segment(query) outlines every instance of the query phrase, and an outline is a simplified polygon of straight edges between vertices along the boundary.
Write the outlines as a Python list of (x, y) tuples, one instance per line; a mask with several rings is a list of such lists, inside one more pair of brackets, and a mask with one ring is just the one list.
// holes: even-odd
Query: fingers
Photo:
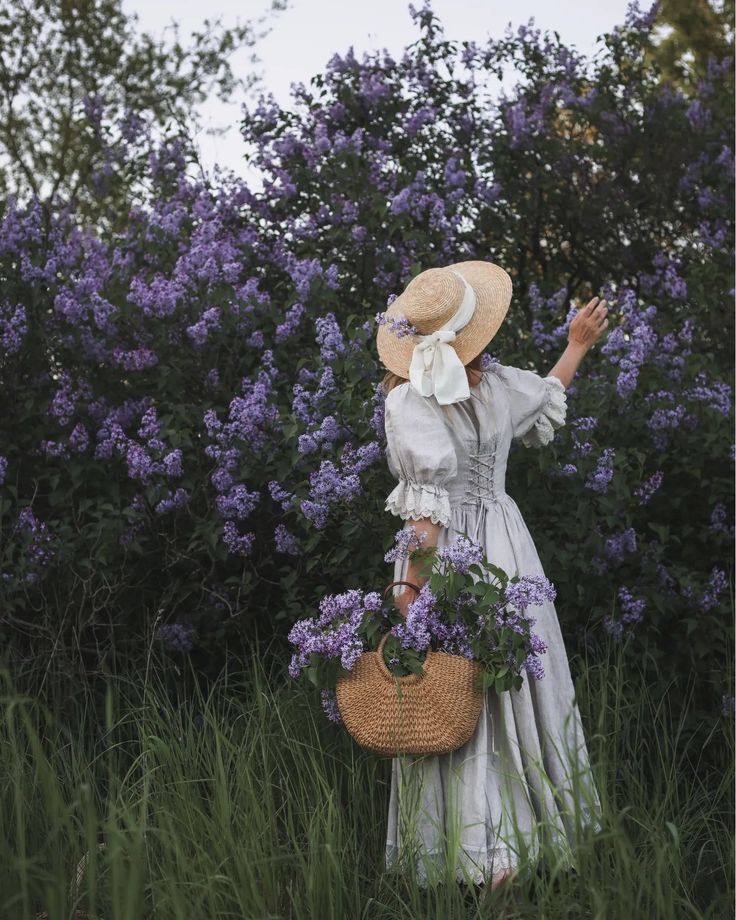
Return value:
[(601, 324), (604, 318), (605, 318), (608, 311), (607, 301), (605, 300), (600, 300), (590, 313), (591, 318)]
[(581, 309), (580, 313), (585, 313), (590, 316), (591, 315), (600, 316), (602, 311), (604, 315), (608, 308), (607, 301), (596, 296), (595, 296)]

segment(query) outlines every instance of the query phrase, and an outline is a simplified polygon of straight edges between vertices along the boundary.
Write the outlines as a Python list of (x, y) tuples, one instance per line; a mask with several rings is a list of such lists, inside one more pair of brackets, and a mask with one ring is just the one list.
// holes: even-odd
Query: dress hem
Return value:
[[(468, 877), (476, 884), (485, 884), (494, 872), (507, 869), (519, 870), (523, 864), (518, 855), (511, 847), (503, 846), (490, 848), (466, 847), (461, 845), (460, 864), (455, 866), (455, 881), (466, 881)], [(441, 874), (446, 864), (445, 849), (421, 849), (416, 856), (416, 879), (420, 887), (427, 887), (430, 878), (425, 864), (427, 856), (433, 865), (433, 874)], [(384, 865), (387, 872), (399, 871), (398, 864), (401, 860), (398, 846), (395, 842), (386, 840), (384, 854)], [(595, 834), (601, 833), (602, 826), (598, 817), (587, 807), (581, 810), (583, 821), (580, 828)], [(557, 830), (552, 836), (552, 846), (566, 842), (565, 853), (567, 864), (575, 865), (574, 847), (567, 835)], [(539, 856), (539, 842), (533, 845), (525, 844), (532, 857), (523, 863), (536, 862)]]

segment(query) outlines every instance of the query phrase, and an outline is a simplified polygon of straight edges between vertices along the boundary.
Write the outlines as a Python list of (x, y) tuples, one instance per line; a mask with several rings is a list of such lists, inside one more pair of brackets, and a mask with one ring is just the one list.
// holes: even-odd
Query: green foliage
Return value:
[[(154, 653), (148, 670), (131, 669), (104, 678), (97, 698), (73, 674), (61, 675), (41, 662), (14, 681), (2, 670), (0, 769), (5, 780), (0, 790), (0, 915), (13, 920), (34, 920), (46, 910), (51, 918), (72, 916), (74, 909), (109, 918), (177, 917), (216, 920), (223, 917), (370, 918), (377, 920), (490, 917), (511, 909), (498, 892), (479, 905), (448, 877), (427, 893), (416, 887), (409, 863), (400, 874), (385, 871), (384, 854), (391, 763), (364, 753), (347, 733), (323, 720), (316, 694), (295, 699), (278, 649), (269, 644), (236, 661), (208, 687), (181, 692), (182, 677)], [(640, 656), (625, 660), (621, 647), (610, 644), (598, 663), (573, 660), (582, 715), (589, 732), (591, 758), (602, 801), (602, 833), (580, 827), (576, 867), (565, 866), (554, 847), (543, 848), (540, 863), (525, 865), (513, 888), (517, 914), (561, 920), (577, 915), (619, 920), (638, 918), (715, 920), (729, 916), (734, 894), (733, 806), (733, 721), (723, 718), (696, 744), (684, 730), (693, 693), (687, 693), (685, 709), (670, 692), (653, 692)]]

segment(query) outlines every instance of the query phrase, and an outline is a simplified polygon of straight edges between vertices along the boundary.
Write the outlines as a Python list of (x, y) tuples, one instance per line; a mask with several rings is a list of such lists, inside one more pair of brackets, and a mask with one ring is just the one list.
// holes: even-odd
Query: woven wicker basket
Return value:
[(483, 692), (476, 684), (481, 672), (480, 665), (462, 656), (427, 650), (422, 673), (394, 676), (384, 662), (383, 651), (389, 634), (385, 633), (375, 651), (363, 653), (355, 664), (350, 674), (339, 678), (336, 687), (337, 704), (346, 729), (360, 745), (384, 756), (443, 754), (460, 748), (475, 732), (482, 705)]

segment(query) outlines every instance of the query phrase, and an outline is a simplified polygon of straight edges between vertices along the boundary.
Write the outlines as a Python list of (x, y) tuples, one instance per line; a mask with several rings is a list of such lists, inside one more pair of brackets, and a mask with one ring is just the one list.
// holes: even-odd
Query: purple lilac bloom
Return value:
[(428, 649), (432, 638), (432, 626), (439, 626), (439, 614), (437, 606), (437, 599), (429, 587), (429, 583), (425, 582), (422, 586), (419, 594), (416, 598), (407, 608), (407, 614), (403, 621), (395, 626), (391, 631), (399, 640), (402, 648), (411, 648), (421, 651)]
[(663, 471), (656, 471), (638, 487), (634, 490), (634, 494), (639, 500), (639, 505), (646, 505), (651, 499), (653, 495), (661, 486), (663, 479)]
[(194, 345), (201, 346), (205, 343), (211, 332), (220, 328), (220, 310), (217, 306), (206, 309), (197, 322), (186, 329), (188, 335)]
[(330, 312), (325, 317), (318, 317), (315, 321), (315, 325), (317, 332), (316, 341), (320, 348), (320, 352), (323, 359), (327, 362), (334, 360), (338, 355), (344, 353), (346, 349), (343, 337), (336, 319), (334, 313)]
[(32, 561), (42, 566), (47, 565), (53, 558), (55, 554), (54, 539), (45, 523), (36, 518), (30, 507), (25, 507), (18, 513), (17, 526), (21, 531), (31, 535), (31, 542), (29, 548), (29, 553)]
[[(277, 427), (279, 423), (279, 411), (277, 406), (271, 402), (273, 388), (269, 370), (261, 370), (255, 381), (244, 379), (241, 385), (242, 396), (237, 396), (230, 402), (227, 423), (220, 422), (214, 410), (206, 410), (204, 420), (208, 435), (216, 442), (205, 449), (206, 454), (216, 460), (220, 460), (229, 450), (247, 446), (248, 451), (260, 452), (266, 447), (270, 430)], [(269, 354), (264, 352), (263, 359), (267, 361)]]
[(234, 555), (241, 555), (246, 556), (250, 554), (255, 538), (255, 533), (249, 532), (241, 535), (234, 521), (226, 521), (223, 527), (223, 539), (229, 551)]
[(269, 493), (272, 499), (280, 504), (283, 510), (287, 510), (290, 506), (293, 495), (294, 494), (284, 489), (279, 482), (275, 480), (271, 480), (268, 484)]
[(727, 523), (729, 516), (725, 503), (719, 502), (714, 507), (711, 513), (709, 524), (709, 529), (715, 533), (721, 533), (733, 539), (734, 537), (734, 525)]
[(357, 634), (367, 610), (374, 610), (381, 605), (380, 595), (372, 592), (364, 597), (359, 589), (351, 589), (341, 594), (325, 596), (320, 603), (320, 616), (299, 621), (292, 626), (288, 638), (290, 643), (297, 648), (289, 664), (289, 675), (296, 678), (308, 664), (312, 653), (320, 654), (328, 659), (339, 659), (342, 667), (350, 671), (359, 657), (365, 650), (363, 639)]
[(584, 456), (591, 453), (593, 450), (593, 444), (588, 441), (580, 441), (577, 433), (573, 429), (572, 433), (573, 447), (573, 456), (577, 457)]
[(321, 373), (317, 389), (313, 394), (308, 391), (303, 384), (312, 380), (316, 375), (302, 367), (299, 377), (299, 382), (293, 385), (292, 390), (294, 397), (292, 401), (292, 410), (298, 419), (307, 424), (318, 424), (322, 416), (318, 414), (322, 404), (336, 392), (336, 386), (333, 369), (328, 366)]
[(370, 420), (370, 425), (375, 434), (384, 442), (386, 437), (385, 424), (385, 399), (380, 382), (377, 383), (371, 398), (371, 403), (373, 408)]
[(597, 462), (596, 468), (589, 474), (584, 483), (585, 487), (594, 491), (601, 493), (606, 493), (613, 478), (613, 464), (615, 456), (615, 449), (606, 447)]
[(160, 434), (160, 424), (158, 420), (156, 409), (150, 406), (142, 415), (137, 433), (140, 438), (144, 440), (155, 438)]
[(340, 500), (351, 501), (361, 493), (361, 483), (358, 475), (354, 473), (345, 474), (337, 469), (334, 463), (328, 460), (323, 460), (318, 470), (311, 473), (309, 478), (311, 499), (328, 504)]
[(157, 637), (163, 641), (165, 646), (169, 651), (182, 652), (190, 651), (194, 646), (193, 639), (195, 631), (191, 625), (182, 623), (161, 624), (157, 630)]
[(126, 451), (125, 458), (128, 470), (128, 474), (131, 479), (142, 481), (144, 483), (148, 483), (157, 471), (157, 465), (142, 446), (134, 442), (130, 442)]
[(0, 346), (8, 356), (15, 354), (20, 350), (24, 338), (28, 331), (25, 308), (21, 305), (12, 306), (7, 302), (0, 304)]
[(520, 577), (517, 582), (509, 582), (506, 587), (505, 592), (506, 601), (516, 610), (521, 613), (529, 607), (543, 604), (547, 602), (553, 602), (556, 597), (556, 590), (553, 584), (543, 575), (529, 575)]
[(7, 471), (8, 461), (5, 456), (0, 456), (0, 485), (4, 484)]
[(296, 333), (302, 318), (306, 311), (304, 305), (300, 303), (295, 303), (286, 311), (284, 321), (276, 327), (274, 339), (278, 343), (285, 341)]
[(728, 384), (718, 381), (708, 384), (706, 372), (699, 372), (696, 377), (696, 385), (687, 390), (685, 394), (687, 398), (703, 402), (709, 407), (726, 417), (730, 414), (732, 402), (732, 393), (731, 388)]
[(217, 496), (215, 503), (218, 510), (224, 517), (242, 521), (250, 515), (258, 503), (261, 493), (257, 491), (249, 492), (244, 485), (240, 484), (231, 488), (226, 494), (222, 493)]
[(176, 449), (163, 456), (162, 462), (165, 474), (170, 477), (177, 478), (183, 476), (182, 461), (182, 450)]
[(544, 669), (536, 654), (529, 654), (524, 661), (524, 667), (527, 674), (535, 680), (542, 680), (545, 675)]
[(331, 449), (334, 443), (340, 435), (340, 429), (336, 420), (333, 416), (327, 415), (322, 421), (318, 429), (308, 433), (301, 434), (298, 439), (298, 451), (302, 454), (309, 454), (315, 452), (321, 447)]
[[(447, 653), (461, 655), (471, 660), (475, 658), (472, 646), (474, 631), (461, 617), (452, 622), (447, 619), (437, 597), (430, 588), (429, 582), (424, 582), (418, 595), (407, 607), (407, 617), (392, 629), (392, 633), (397, 636), (402, 647), (426, 651), (434, 640), (438, 649)], [(527, 638), (527, 630), (535, 621), (514, 610), (498, 610), (498, 623), (507, 629), (512, 629)], [(474, 596), (463, 590), (453, 602), (458, 613), (462, 608), (474, 605)], [(546, 652), (546, 646), (539, 636), (531, 635), (530, 654), (534, 655)], [(539, 590), (546, 587), (536, 575), (526, 582), (527, 594), (531, 591), (537, 599)], [(530, 663), (531, 667), (541, 679), (544, 671)], [(484, 627), (484, 618), (480, 617), (477, 624), (478, 629)], [(460, 557), (459, 562), (462, 567), (467, 563), (467, 557)], [(519, 599), (525, 604), (531, 599), (527, 596)], [(515, 662), (510, 665), (515, 667)]]
[(377, 325), (388, 325), (393, 333), (400, 338), (409, 335), (416, 335), (418, 332), (417, 328), (413, 325), (404, 317), (396, 318), (388, 316), (385, 311), (376, 313), (374, 318)]
[(643, 611), (646, 607), (646, 603), (643, 599), (635, 597), (626, 587), (622, 586), (618, 588), (618, 598), (623, 612), (621, 619), (622, 623), (627, 624), (637, 622), (641, 620)]
[(174, 510), (186, 507), (189, 498), (189, 494), (184, 488), (178, 488), (173, 493), (169, 491), (168, 496), (160, 500), (156, 505), (154, 509), (156, 515), (160, 516), (168, 513)]
[(224, 468), (217, 468), (211, 475), (210, 479), (217, 492), (226, 492), (234, 483), (234, 479), (230, 471)]
[(408, 559), (411, 552), (420, 548), (428, 536), (428, 531), (424, 530), (418, 533), (414, 527), (407, 527), (398, 531), (395, 535), (395, 542), (393, 547), (384, 555), (384, 562), (393, 562), (400, 560)]
[(321, 530), (326, 526), (329, 514), (329, 505), (322, 502), (317, 502), (307, 499), (303, 499), (300, 504), (300, 508), (303, 515), (314, 525), (316, 529)]
[(40, 449), (45, 453), (47, 457), (68, 459), (70, 455), (66, 446), (62, 443), (51, 440), (42, 440), (39, 445)]
[(635, 553), (637, 548), (636, 533), (633, 527), (628, 529), (607, 539), (605, 546), (605, 553), (608, 559), (618, 565), (622, 564), (626, 553)]
[(327, 689), (321, 689), (321, 702), (322, 708), (325, 714), (330, 721), (336, 724), (341, 724), (343, 720), (341, 716), (337, 702), (335, 691)]
[(49, 407), (49, 413), (63, 426), (69, 423), (75, 411), (79, 398), (86, 395), (85, 388), (74, 388), (70, 375), (66, 372), (62, 372), (59, 377), (59, 385)]
[(347, 443), (343, 446), (340, 458), (340, 462), (342, 467), (346, 473), (354, 474), (358, 474), (377, 462), (383, 457), (383, 452), (379, 444), (374, 440), (360, 446), (357, 450)]
[(591, 416), (586, 417), (580, 417), (576, 418), (571, 422), (571, 426), (576, 430), (583, 431), (592, 431), (598, 424), (598, 418)]
[(124, 370), (133, 371), (140, 371), (148, 369), (158, 364), (158, 357), (152, 350), (145, 348), (140, 348), (127, 351), (119, 348), (114, 348), (111, 355), (114, 365)]
[(437, 549), (437, 559), (448, 563), (457, 571), (462, 574), (468, 574), (470, 566), (481, 562), (484, 558), (484, 551), (482, 546), (464, 536), (459, 536), (451, 543)]
[(89, 445), (89, 434), (84, 424), (78, 423), (72, 431), (69, 437), (69, 443), (72, 449), (77, 453), (83, 453)]
[(726, 573), (715, 566), (712, 570), (708, 586), (700, 599), (699, 604), (700, 609), (705, 612), (710, 610), (718, 604), (720, 596), (727, 585), (727, 580)]
[(648, 427), (655, 431), (667, 429), (676, 429), (682, 426), (686, 413), (686, 408), (682, 405), (678, 405), (671, 409), (659, 408), (655, 409), (647, 422)]
[(278, 524), (275, 529), (274, 534), (274, 538), (277, 552), (292, 555), (299, 555), (301, 551), (296, 537), (288, 531), (284, 524)]

